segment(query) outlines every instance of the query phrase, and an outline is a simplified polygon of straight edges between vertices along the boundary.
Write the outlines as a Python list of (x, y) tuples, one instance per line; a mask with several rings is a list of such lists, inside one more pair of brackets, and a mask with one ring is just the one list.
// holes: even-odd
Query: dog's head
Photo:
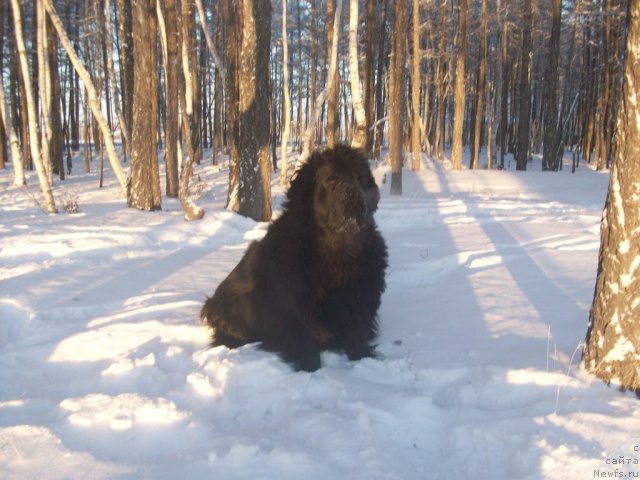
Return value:
[(289, 208), (308, 207), (308, 212), (317, 227), (327, 232), (339, 235), (354, 235), (373, 223), (373, 216), (380, 197), (379, 190), (373, 178), (366, 158), (361, 151), (344, 145), (339, 146), (314, 153), (300, 170), (291, 185), (288, 195)]

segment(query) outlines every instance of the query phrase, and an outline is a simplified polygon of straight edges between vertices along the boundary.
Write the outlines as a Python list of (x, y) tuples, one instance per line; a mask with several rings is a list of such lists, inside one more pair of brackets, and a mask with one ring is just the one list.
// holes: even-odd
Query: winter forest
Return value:
[[(285, 183), (289, 174), (288, 153), (343, 141), (358, 144), (378, 160), (381, 149), (389, 147), (396, 173), (406, 151), (416, 160), (421, 152), (441, 162), (450, 147), (453, 170), (462, 169), (462, 147), (470, 149), (469, 168), (505, 169), (505, 155), (512, 154), (515, 169), (526, 170), (532, 155), (541, 153), (543, 170), (559, 171), (564, 151), (571, 151), (576, 162), (586, 162), (601, 170), (609, 167), (615, 154), (614, 141), (623, 75), (628, 2), (615, 0), (566, 2), (518, 0), (476, 1), (366, 1), (224, 2), (202, 0), (140, 1), (127, 0), (75, 1), (4, 1), (1, 11), (1, 59), (9, 129), (15, 136), (0, 135), (0, 168), (6, 168), (9, 143), (26, 169), (38, 169), (48, 211), (55, 211), (49, 192), (54, 177), (65, 180), (65, 160), (83, 144), (87, 171), (92, 148), (110, 160), (131, 206), (149, 210), (161, 208), (158, 162), (166, 163), (166, 196), (182, 198), (189, 219), (203, 215), (187, 198), (192, 163), (201, 163), (203, 147), (212, 149), (214, 165), (226, 154), (231, 154), (230, 208), (259, 220), (270, 218), (270, 194), (259, 178), (278, 168)], [(122, 144), (125, 162), (131, 162), (130, 185), (115, 157), (115, 143)], [(14, 162), (16, 184), (24, 182), (21, 168)], [(156, 148), (167, 147), (162, 158), (156, 158)], [(486, 161), (480, 162), (480, 151), (486, 150)]]
[[(2, 478), (225, 478), (473, 479), (638, 478), (640, 474), (640, 327), (640, 0), (0, 0), (0, 470)], [(381, 196), (375, 219), (390, 252), (375, 357), (353, 362), (335, 351), (322, 353), (322, 368), (313, 373), (297, 372), (254, 345), (210, 348), (210, 334), (197, 320), (202, 303), (281, 213), (288, 186), (315, 149), (342, 143), (364, 150)]]

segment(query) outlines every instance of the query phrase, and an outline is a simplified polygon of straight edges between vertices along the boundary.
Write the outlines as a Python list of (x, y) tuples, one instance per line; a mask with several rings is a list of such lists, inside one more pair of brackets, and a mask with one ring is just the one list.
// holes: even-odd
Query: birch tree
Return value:
[[(5, 131), (9, 141), (12, 162), (14, 173), (14, 186), (22, 186), (26, 185), (19, 143), (16, 133), (12, 126), (12, 120), (9, 115), (10, 109), (7, 109), (5, 102), (4, 89), (0, 87), (0, 117), (5, 127)], [(0, 72), (0, 79), (4, 75)]]
[(592, 307), (590, 311), (584, 358), (587, 369), (606, 382), (613, 382), (640, 395), (640, 325), (638, 321), (640, 308), (640, 119), (638, 105), (640, 101), (640, 0), (630, 0), (629, 11), (630, 15), (622, 97), (617, 121), (616, 154), (611, 173), (608, 193), (601, 225), (601, 240), (596, 283)]
[(349, 38), (349, 65), (351, 92), (352, 101), (355, 119), (355, 125), (352, 139), (351, 146), (355, 148), (363, 148), (366, 146), (367, 138), (366, 132), (367, 128), (367, 122), (360, 85), (360, 80), (358, 60), (358, 0), (350, 0), (350, 7)]
[(39, 181), (40, 189), (44, 197), (46, 211), (49, 213), (57, 213), (51, 187), (44, 166), (39, 145), (39, 133), (36, 109), (32, 84), (27, 60), (27, 56), (22, 27), (22, 14), (18, 0), (11, 0), (14, 22), (14, 32), (18, 53), (19, 67), (21, 71), (25, 85), (26, 97), (29, 121), (29, 144), (33, 161), (35, 165)]
[(287, 147), (290, 133), (291, 117), (291, 105), (289, 87), (289, 63), (288, 42), (287, 19), (287, 0), (282, 0), (282, 69), (283, 113), (281, 143), (281, 164), (280, 181), (283, 185), (287, 183), (288, 173)]

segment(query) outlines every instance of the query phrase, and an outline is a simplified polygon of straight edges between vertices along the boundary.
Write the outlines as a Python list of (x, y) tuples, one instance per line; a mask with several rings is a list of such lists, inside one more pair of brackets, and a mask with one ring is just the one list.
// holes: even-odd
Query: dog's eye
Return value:
[(332, 175), (327, 179), (326, 184), (327, 188), (333, 190), (336, 188), (339, 182), (339, 177), (335, 175)]

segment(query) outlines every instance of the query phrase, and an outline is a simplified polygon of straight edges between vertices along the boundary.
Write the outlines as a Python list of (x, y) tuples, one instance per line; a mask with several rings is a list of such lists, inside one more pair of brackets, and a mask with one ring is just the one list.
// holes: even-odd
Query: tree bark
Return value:
[(466, 46), (467, 12), (467, 0), (460, 0), (459, 11), (459, 23), (456, 38), (456, 71), (454, 101), (454, 120), (452, 146), (452, 162), (454, 170), (461, 170), (462, 166), (464, 118), (466, 98), (465, 85), (465, 68)]
[(519, 84), (519, 93), (520, 99), (518, 121), (516, 161), (516, 170), (526, 170), (529, 156), (530, 130), (531, 100), (531, 62), (532, 40), (532, 11), (531, 0), (524, 0), (523, 23), (524, 23), (523, 30), (522, 51)]
[(24, 80), (29, 121), (29, 143), (31, 152), (31, 156), (36, 168), (41, 191), (44, 197), (46, 211), (49, 213), (57, 213), (57, 212), (50, 184), (44, 167), (39, 144), (39, 133), (33, 89), (32, 88), (22, 27), (22, 18), (20, 7), (18, 0), (11, 0), (14, 22), (14, 31), (18, 53), (19, 66)]
[(157, 123), (158, 119), (157, 90), (157, 51), (156, 46), (157, 18), (154, 0), (132, 0), (132, 19), (134, 59), (134, 79), (131, 146), (131, 185), (129, 199), (129, 207), (150, 211), (161, 209), (160, 182), (157, 149)]
[(601, 241), (597, 277), (592, 307), (590, 313), (584, 356), (586, 368), (605, 381), (619, 384), (621, 388), (632, 390), (640, 395), (640, 332), (638, 320), (638, 306), (640, 302), (640, 248), (640, 155), (640, 119), (637, 108), (640, 95), (640, 0), (629, 0), (629, 27), (621, 107), (617, 121), (616, 154), (611, 173), (609, 189), (601, 226)]
[(480, 32), (479, 62), (476, 86), (476, 112), (473, 137), (472, 169), (478, 169), (479, 163), (479, 156), (481, 147), (482, 133), (482, 121), (484, 116), (485, 100), (487, 57), (487, 0), (482, 0), (482, 12)]
[(289, 167), (287, 155), (287, 151), (289, 139), (291, 122), (291, 105), (289, 87), (289, 64), (288, 41), (287, 16), (287, 0), (282, 0), (282, 79), (283, 101), (283, 119), (281, 139), (281, 160), (280, 183), (285, 186), (288, 182), (288, 171)]
[(366, 146), (367, 138), (366, 132), (367, 130), (366, 115), (363, 103), (360, 85), (357, 42), (358, 32), (358, 0), (350, 0), (350, 7), (349, 40), (349, 66), (352, 102), (355, 116), (355, 125), (351, 145), (352, 147), (361, 149)]
[(394, 1), (394, 18), (392, 38), (391, 64), (390, 69), (389, 106), (389, 155), (391, 167), (391, 183), (390, 194), (395, 195), (402, 195), (402, 187), (403, 145), (403, 129), (406, 100), (405, 95), (405, 55), (407, 16), (407, 0)]
[(412, 169), (415, 171), (420, 170), (421, 164), (421, 135), (420, 126), (421, 122), (420, 115), (420, 92), (421, 82), (420, 67), (421, 63), (420, 34), (421, 25), (420, 21), (419, 0), (413, 0), (412, 31), (412, 44), (413, 52), (412, 56), (411, 99), (413, 118), (411, 133), (412, 153)]
[[(338, 68), (329, 74), (334, 75), (326, 81), (329, 86), (329, 90), (327, 96), (327, 110), (326, 133), (327, 145), (332, 148), (337, 143), (339, 136), (339, 127), (338, 118), (339, 114), (338, 107), (339, 81), (338, 76)], [(334, 28), (334, 22), (341, 17), (336, 14), (337, 8), (342, 6), (342, 1), (339, 6), (337, 0), (327, 0), (327, 19), (328, 51), (332, 51), (334, 37), (332, 33)]]
[[(165, 90), (166, 106), (165, 139), (166, 165), (165, 175), (166, 185), (166, 196), (174, 198), (179, 196), (178, 154), (179, 130), (179, 66), (180, 58), (178, 48), (178, 30), (176, 4), (176, 0), (164, 0), (164, 15), (158, 17), (161, 34), (161, 38), (164, 38), (163, 45), (163, 51), (165, 71)], [(164, 35), (162, 26), (164, 23)]]
[(560, 165), (559, 148), (558, 101), (557, 97), (558, 79), (558, 62), (560, 50), (560, 37), (562, 0), (552, 0), (552, 25), (551, 36), (549, 40), (545, 80), (545, 84), (544, 131), (543, 153), (542, 170), (558, 171)]

